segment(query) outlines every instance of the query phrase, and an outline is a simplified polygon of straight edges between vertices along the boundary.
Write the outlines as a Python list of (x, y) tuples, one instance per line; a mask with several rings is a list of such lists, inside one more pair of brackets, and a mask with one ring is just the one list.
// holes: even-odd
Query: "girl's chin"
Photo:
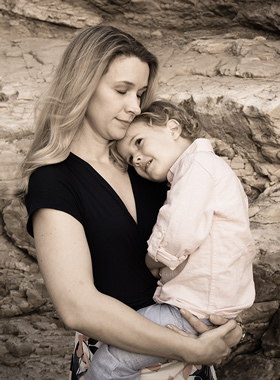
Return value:
[(145, 172), (138, 170), (140, 171), (136, 170), (137, 174), (146, 179), (153, 182), (165, 182), (167, 180), (165, 176), (165, 178), (161, 176), (154, 176), (148, 173), (143, 173)]
[(165, 182), (167, 179), (167, 177), (162, 175), (154, 176), (150, 175), (148, 176), (147, 176), (150, 181), (157, 182)]

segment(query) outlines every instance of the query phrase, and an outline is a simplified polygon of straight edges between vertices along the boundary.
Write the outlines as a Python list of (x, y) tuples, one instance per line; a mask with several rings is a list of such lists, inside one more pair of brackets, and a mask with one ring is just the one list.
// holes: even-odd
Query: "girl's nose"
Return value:
[(134, 156), (133, 159), (133, 164), (136, 166), (140, 166), (141, 162), (141, 156), (142, 155), (138, 154)]

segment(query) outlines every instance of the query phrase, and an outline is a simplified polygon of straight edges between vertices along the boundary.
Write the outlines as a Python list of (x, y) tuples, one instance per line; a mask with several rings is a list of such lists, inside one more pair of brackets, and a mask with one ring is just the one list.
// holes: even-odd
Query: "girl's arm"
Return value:
[(197, 338), (183, 336), (169, 329), (160, 326), (150, 321), (119, 301), (113, 298), (100, 293), (94, 286), (91, 258), (83, 227), (76, 219), (66, 213), (51, 209), (40, 209), (33, 215), (33, 224), (38, 263), (48, 291), (54, 305), (64, 324), (71, 329), (76, 330), (88, 336), (129, 351), (164, 357), (199, 364), (212, 364), (219, 363), (223, 357), (229, 354), (230, 350), (223, 339), (236, 325), (236, 321), (230, 321), (219, 328), (208, 331)]
[(146, 266), (147, 266), (149, 270), (157, 269), (161, 268), (165, 266), (164, 264), (158, 261), (159, 262), (154, 261), (147, 253), (145, 259)]
[(159, 211), (157, 220), (148, 242), (148, 254), (156, 261), (160, 261), (173, 270), (177, 268), (190, 255), (198, 249), (209, 235), (212, 227), (215, 205), (215, 198), (213, 192), (213, 178), (205, 168), (194, 160), (190, 162), (185, 162), (176, 173), (176, 180), (168, 192), (166, 201)]
[(160, 278), (159, 271), (160, 273), (160, 268), (164, 267), (165, 265), (162, 263), (158, 261), (159, 262), (154, 261), (148, 254), (146, 254), (145, 261), (146, 265), (150, 271), (152, 275), (158, 279)]

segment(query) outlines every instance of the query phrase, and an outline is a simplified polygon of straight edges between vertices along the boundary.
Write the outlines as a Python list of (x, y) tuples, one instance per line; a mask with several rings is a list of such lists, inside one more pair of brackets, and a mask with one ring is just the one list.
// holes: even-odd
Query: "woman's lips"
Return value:
[(130, 126), (131, 120), (123, 120), (116, 118), (116, 120), (117, 120), (127, 128), (128, 128), (129, 124)]

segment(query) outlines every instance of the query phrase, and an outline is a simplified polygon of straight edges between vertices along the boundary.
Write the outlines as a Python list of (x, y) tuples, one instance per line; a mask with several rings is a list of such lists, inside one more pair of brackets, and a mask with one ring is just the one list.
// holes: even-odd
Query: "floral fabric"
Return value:
[[(163, 363), (158, 363), (148, 368), (144, 368), (141, 373), (141, 380), (217, 380), (214, 369), (213, 367), (188, 365), (181, 362), (170, 360)], [(92, 357), (100, 345), (101, 343), (77, 332), (75, 338), (74, 351), (72, 357), (71, 367), (69, 376), (69, 380), (85, 380), (85, 374), (89, 367)]]

